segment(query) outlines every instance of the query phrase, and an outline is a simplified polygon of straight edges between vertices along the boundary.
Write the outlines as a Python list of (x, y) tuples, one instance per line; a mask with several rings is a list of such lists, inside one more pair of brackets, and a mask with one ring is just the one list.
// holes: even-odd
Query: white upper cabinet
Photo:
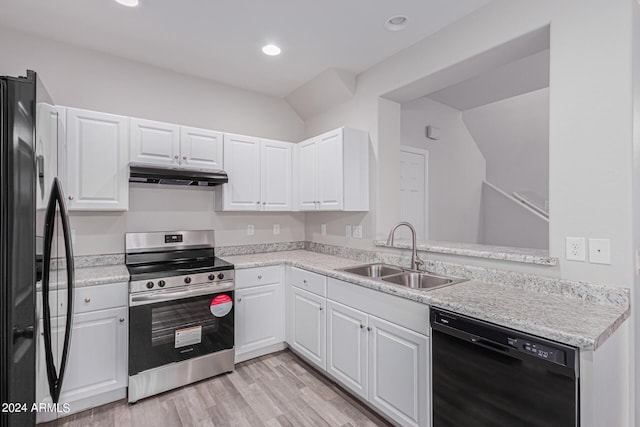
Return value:
[(130, 143), (131, 163), (199, 169), (222, 169), (222, 133), (213, 131), (142, 119), (131, 118)]
[(261, 198), (262, 210), (269, 211), (292, 211), (292, 161), (293, 147), (292, 143), (262, 139), (260, 148), (261, 166)]
[(225, 169), (229, 178), (229, 182), (223, 185), (222, 191), (223, 205), (223, 210), (240, 211), (254, 211), (260, 209), (260, 138), (231, 134), (224, 134), (224, 159)]
[(180, 133), (181, 161), (181, 166), (185, 167), (203, 169), (223, 169), (223, 134), (219, 132), (202, 129), (180, 126)]
[(215, 204), (226, 211), (293, 211), (292, 196), (292, 164), (293, 144), (286, 142), (276, 141), (247, 136), (231, 134), (224, 134), (224, 165), (230, 181), (222, 187), (222, 200)]
[(368, 136), (366, 132), (347, 128), (339, 128), (297, 144), (298, 172), (297, 190), (299, 210), (364, 211), (369, 210), (369, 177)]
[(129, 119), (126, 117), (71, 108), (66, 108), (66, 187), (68, 207), (70, 210), (123, 211), (128, 210), (128, 129)]
[(131, 118), (130, 127), (130, 147), (131, 153), (130, 158), (132, 163), (143, 163), (155, 165), (164, 165), (175, 166), (179, 165), (180, 155), (180, 127), (176, 125), (165, 123), (141, 119)]
[(299, 193), (298, 197), (300, 210), (316, 210), (318, 201), (317, 190), (318, 176), (317, 167), (318, 169), (317, 153), (317, 146), (315, 138), (299, 143), (296, 147), (298, 153), (297, 157), (298, 177), (297, 187)]

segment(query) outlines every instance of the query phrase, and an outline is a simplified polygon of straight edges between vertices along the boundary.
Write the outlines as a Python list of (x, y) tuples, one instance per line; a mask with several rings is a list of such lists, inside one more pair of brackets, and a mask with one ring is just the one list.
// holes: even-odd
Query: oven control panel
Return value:
[(184, 275), (165, 277), (161, 279), (148, 279), (129, 282), (129, 293), (145, 292), (180, 287), (192, 285), (196, 285), (214, 283), (226, 283), (234, 281), (234, 270), (226, 270), (223, 272), (208, 272)]

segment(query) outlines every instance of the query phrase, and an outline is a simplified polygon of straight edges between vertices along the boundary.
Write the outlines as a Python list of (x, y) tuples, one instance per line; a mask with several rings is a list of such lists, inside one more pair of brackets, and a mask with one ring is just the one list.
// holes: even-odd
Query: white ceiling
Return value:
[[(110, 0), (2, 0), (0, 25), (64, 42), (101, 51), (165, 68), (272, 95), (283, 97), (329, 68), (342, 69), (357, 74), (490, 2), (486, 0), (248, 0), (142, 0), (138, 8), (126, 8)], [(398, 14), (409, 16), (408, 26), (404, 31), (392, 32), (385, 29), (384, 22), (390, 17)], [(266, 43), (275, 43), (283, 49), (279, 57), (267, 57), (259, 50)]]

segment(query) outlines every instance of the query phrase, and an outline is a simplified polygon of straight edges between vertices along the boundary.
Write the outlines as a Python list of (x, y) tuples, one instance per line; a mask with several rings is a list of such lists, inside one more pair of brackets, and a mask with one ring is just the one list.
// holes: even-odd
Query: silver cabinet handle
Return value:
[(242, 298), (238, 298), (238, 302), (241, 302), (242, 300)]
[(74, 197), (72, 196), (68, 196), (69, 201), (70, 200), (74, 200)]
[(262, 279), (262, 275), (259, 275), (257, 276), (259, 280)]
[(178, 155), (174, 155), (174, 159), (178, 159), (180, 157)]
[(121, 323), (123, 323), (125, 320), (125, 318), (120, 318), (119, 321)]
[(185, 160), (188, 158), (185, 156), (183, 156), (182, 159)]
[(92, 299), (88, 297), (84, 299), (85, 303), (89, 303), (91, 300)]

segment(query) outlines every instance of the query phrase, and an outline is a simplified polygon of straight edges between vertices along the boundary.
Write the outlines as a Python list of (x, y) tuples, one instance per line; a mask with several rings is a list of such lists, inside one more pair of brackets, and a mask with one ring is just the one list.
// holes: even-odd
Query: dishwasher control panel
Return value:
[(513, 337), (507, 337), (507, 341), (508, 345), (530, 355), (562, 365), (565, 365), (566, 361), (566, 353), (561, 349), (554, 348), (546, 345), (529, 340)]

